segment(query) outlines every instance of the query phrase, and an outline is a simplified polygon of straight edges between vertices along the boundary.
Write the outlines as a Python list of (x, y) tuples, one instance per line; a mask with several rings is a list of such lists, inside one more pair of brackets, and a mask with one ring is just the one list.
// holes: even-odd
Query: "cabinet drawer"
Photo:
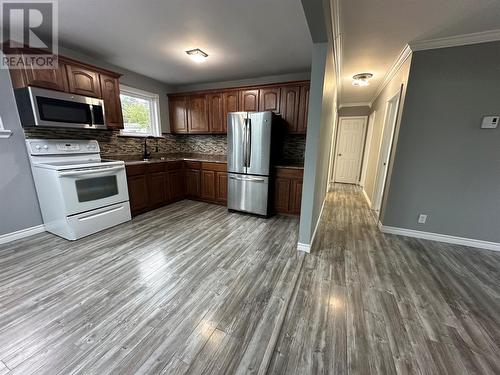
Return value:
[(201, 164), (201, 169), (205, 170), (216, 171), (223, 171), (223, 172), (227, 171), (227, 164), (225, 163), (204, 162), (203, 162)]
[(304, 173), (303, 169), (292, 168), (288, 168), (284, 167), (285, 168), (276, 168), (275, 170), (277, 179), (278, 178), (297, 178), (302, 179), (303, 177), (303, 173)]
[(183, 169), (183, 161), (170, 161), (172, 162), (167, 162), (165, 166), (166, 170), (170, 170)]
[(158, 163), (153, 163), (147, 164), (147, 168), (146, 169), (148, 173), (150, 173), (163, 172), (165, 169), (165, 163), (157, 162)]
[(201, 162), (197, 161), (185, 161), (185, 164), (186, 168), (191, 169), (200, 169), (201, 167)]
[(144, 164), (138, 164), (134, 165), (126, 165), (126, 172), (127, 176), (133, 176), (138, 175), (145, 174), (146, 170), (146, 165)]

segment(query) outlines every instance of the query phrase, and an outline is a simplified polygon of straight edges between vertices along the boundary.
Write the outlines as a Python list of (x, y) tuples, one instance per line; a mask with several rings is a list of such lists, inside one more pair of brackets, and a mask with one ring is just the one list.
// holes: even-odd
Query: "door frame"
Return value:
[[(372, 202), (372, 210), (378, 211), (379, 215), (382, 204), (390, 161), (390, 157), (392, 152), (394, 136), (399, 115), (401, 97), (402, 95), (402, 86), (400, 86), (398, 91), (395, 94), (391, 95), (389, 100), (387, 100), (384, 118), (384, 126), (382, 130), (382, 136), (380, 141), (379, 150), (380, 150), (377, 165), (377, 171), (374, 188), (374, 193)], [(390, 123), (389, 122), (391, 118), (391, 113), (394, 109), (394, 117)], [(385, 144), (388, 146), (385, 152), (382, 148)], [(383, 161), (386, 160), (385, 168), (382, 168)]]
[(374, 126), (376, 118), (377, 112), (375, 109), (368, 117), (367, 122), (366, 137), (365, 141), (363, 158), (361, 174), (359, 185), (364, 188), (366, 181), (366, 177), (368, 165), (369, 156), (370, 154), (373, 134)]
[[(337, 152), (339, 144), (341, 129), (341, 125), (342, 119), (364, 119), (363, 128), (363, 138), (362, 143), (364, 147), (366, 140), (366, 132), (367, 126), (368, 116), (339, 116), (338, 121), (337, 132), (335, 142), (335, 152), (333, 156), (334, 158), (334, 166), (331, 178), (332, 183), (335, 183), (336, 169), (338, 164), (337, 157)], [(359, 171), (358, 172), (358, 176), (356, 184), (359, 185), (361, 174), (361, 170), (363, 163), (363, 158), (364, 148), (361, 152), (361, 155), (358, 167)]]

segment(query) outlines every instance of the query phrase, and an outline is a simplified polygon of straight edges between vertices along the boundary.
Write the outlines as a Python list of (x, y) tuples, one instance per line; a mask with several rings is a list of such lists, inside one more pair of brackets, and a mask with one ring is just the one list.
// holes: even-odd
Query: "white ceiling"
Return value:
[[(405, 45), (412, 41), (433, 39), (490, 30), (500, 29), (500, 0), (340, 0), (340, 31), (342, 39), (342, 79), (341, 104), (364, 102), (371, 102), (378, 87), (383, 80), (385, 74)], [(362, 72), (370, 72), (374, 74), (369, 87), (352, 87), (352, 75)]]
[[(269, 75), (310, 71), (312, 42), (300, 0), (96, 0), (59, 0), (59, 37), (61, 45), (90, 54), (111, 63), (170, 84), (188, 84), (247, 78)], [(198, 47), (210, 55), (203, 64), (196, 64), (189, 59), (184, 51)]]

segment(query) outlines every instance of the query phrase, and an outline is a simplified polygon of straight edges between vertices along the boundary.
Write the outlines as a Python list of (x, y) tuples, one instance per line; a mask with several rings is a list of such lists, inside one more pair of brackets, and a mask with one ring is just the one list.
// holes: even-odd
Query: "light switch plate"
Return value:
[(486, 129), (493, 129), (497, 128), (500, 116), (485, 116), (482, 121), (481, 128)]

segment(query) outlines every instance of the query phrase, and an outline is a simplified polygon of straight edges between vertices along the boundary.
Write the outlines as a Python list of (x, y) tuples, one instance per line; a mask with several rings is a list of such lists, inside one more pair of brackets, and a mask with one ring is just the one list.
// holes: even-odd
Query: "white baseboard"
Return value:
[(372, 204), (371, 205), (371, 201), (366, 192), (364, 188), (363, 187), (362, 192), (368, 204), (369, 208), (371, 208)]
[(5, 234), (4, 235), (0, 235), (0, 244), (8, 243), (9, 242), (20, 239), (40, 233), (44, 232), (45, 230), (44, 225), (39, 225), (37, 226), (36, 226), (24, 229), (18, 231)]
[(483, 249), (491, 250), (496, 251), (500, 251), (500, 243), (479, 240), (461, 237), (447, 235), (429, 232), (420, 231), (402, 228), (387, 226), (385, 226), (379, 221), (378, 225), (381, 231), (385, 233), (405, 236), (418, 238), (442, 242), (461, 245)]
[(311, 240), (309, 244), (305, 243), (298, 242), (297, 246), (297, 250), (309, 253), (312, 247), (321, 219), (325, 205), (326, 199), (326, 195), (325, 195), (320, 212), (314, 231)]

